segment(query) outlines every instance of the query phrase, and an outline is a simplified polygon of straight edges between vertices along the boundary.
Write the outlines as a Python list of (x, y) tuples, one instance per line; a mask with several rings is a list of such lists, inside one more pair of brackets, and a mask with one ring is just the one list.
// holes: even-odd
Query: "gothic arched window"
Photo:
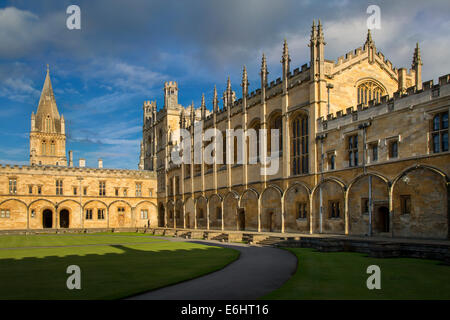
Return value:
[(45, 155), (46, 153), (46, 141), (44, 140), (43, 139), (41, 147), (41, 151), (42, 155)]
[(47, 132), (51, 132), (51, 120), (49, 115), (47, 115), (47, 118), (45, 120), (45, 131)]
[(295, 175), (301, 174), (305, 174), (309, 172), (309, 141), (308, 143), (309, 129), (308, 116), (304, 115), (297, 115), (292, 122), (292, 147), (291, 151), (292, 163), (292, 173)]
[[(247, 156), (250, 164), (251, 163), (255, 163), (259, 161), (260, 153), (260, 135), (259, 137), (260, 132), (260, 128), (261, 128), (259, 119), (252, 122), (252, 123), (249, 127), (249, 129), (255, 130), (254, 131), (256, 135), (256, 154), (252, 154), (254, 149), (254, 146), (250, 146), (250, 143), (253, 143), (253, 140), (250, 140), (248, 136), (247, 139)], [(256, 155), (256, 160), (255, 158)]]
[(278, 149), (280, 157), (281, 156), (283, 152), (283, 137), (282, 122), (282, 118), (281, 114), (277, 114), (271, 118), (269, 124), (270, 128), (269, 128), (267, 141), (268, 149), (268, 153), (271, 152), (271, 143), (272, 139), (271, 130), (275, 129), (279, 130), (279, 144)]
[(370, 80), (368, 80), (358, 85), (357, 90), (358, 104), (368, 104), (368, 102), (372, 100), (377, 100), (375, 101), (379, 102), (382, 96), (386, 94), (384, 89), (383, 89), (381, 85), (380, 85), (374, 81)]
[(51, 141), (51, 144), (50, 153), (52, 156), (55, 155), (55, 142), (53, 141)]

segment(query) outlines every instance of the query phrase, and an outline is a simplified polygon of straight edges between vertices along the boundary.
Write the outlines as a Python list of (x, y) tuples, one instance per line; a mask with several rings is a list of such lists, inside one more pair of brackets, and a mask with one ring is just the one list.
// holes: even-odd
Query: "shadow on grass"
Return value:
[[(125, 297), (172, 284), (199, 276), (220, 269), (237, 258), (239, 253), (231, 249), (184, 243), (164, 243), (155, 244), (121, 245), (94, 247), (37, 249), (29, 250), (14, 250), (11, 257), (0, 259), (0, 299), (115, 299)], [(81, 290), (69, 290), (65, 284), (70, 275), (65, 272), (70, 265), (78, 265), (81, 270)], [(36, 257), (20, 257), (21, 251), (24, 256), (33, 253)]]

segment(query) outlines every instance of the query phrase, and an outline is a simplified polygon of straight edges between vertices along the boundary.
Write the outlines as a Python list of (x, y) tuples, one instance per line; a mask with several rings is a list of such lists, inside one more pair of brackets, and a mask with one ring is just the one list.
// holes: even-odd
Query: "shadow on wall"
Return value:
[[(7, 255), (17, 257), (14, 259), (10, 258), (0, 259), (0, 300), (19, 299), (117, 299), (147, 291), (192, 278), (217, 270), (221, 268), (238, 257), (238, 252), (230, 249), (206, 246), (201, 248), (151, 251), (134, 249), (127, 246), (115, 245), (113, 246), (67, 248), (33, 249), (38, 254), (55, 254), (41, 258), (20, 258), (21, 250), (7, 250), (0, 252), (1, 256)], [(81, 290), (67, 290), (66, 282), (69, 276), (66, 272), (69, 265), (78, 265), (81, 270)], [(27, 255), (31, 249), (25, 249)], [(79, 255), (72, 254), (76, 250)], [(70, 254), (66, 256), (55, 256), (59, 255)], [(181, 245), (192, 246), (184, 243)]]

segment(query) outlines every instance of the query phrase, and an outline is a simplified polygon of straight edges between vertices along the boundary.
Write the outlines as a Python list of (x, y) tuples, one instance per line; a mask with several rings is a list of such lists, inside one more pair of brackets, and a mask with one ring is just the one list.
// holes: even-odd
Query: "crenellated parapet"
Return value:
[(388, 114), (392, 112), (412, 108), (416, 105), (422, 104), (434, 99), (445, 96), (450, 96), (450, 74), (439, 77), (438, 84), (434, 84), (433, 80), (422, 83), (422, 89), (417, 91), (416, 86), (408, 87), (404, 93), (396, 92), (391, 98), (387, 95), (383, 96), (378, 100), (370, 100), (367, 105), (361, 104), (357, 105), (356, 107), (352, 106), (338, 112), (328, 114), (326, 118), (322, 117), (318, 118), (318, 132), (322, 132), (340, 128), (341, 127), (355, 122), (371, 120), (379, 116)]
[(85, 177), (89, 176), (102, 177), (132, 177), (142, 179), (153, 179), (157, 176), (154, 172), (150, 171), (123, 169), (96, 168), (84, 167), (70, 167), (64, 166), (40, 165), (20, 165), (0, 164), (0, 174), (6, 175), (25, 174), (34, 174), (57, 175), (75, 175)]

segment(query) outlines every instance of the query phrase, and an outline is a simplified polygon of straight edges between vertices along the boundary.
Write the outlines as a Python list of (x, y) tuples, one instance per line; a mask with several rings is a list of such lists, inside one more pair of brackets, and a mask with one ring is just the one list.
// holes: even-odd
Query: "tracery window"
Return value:
[(298, 116), (293, 120), (292, 127), (292, 173), (295, 175), (301, 174), (305, 174), (309, 172), (308, 164), (309, 160), (309, 146), (308, 139), (309, 131), (308, 116)]
[(369, 80), (362, 83), (357, 87), (358, 104), (367, 104), (371, 100), (375, 100), (379, 102), (381, 98), (381, 96), (385, 95), (385, 90), (378, 84), (374, 81)]

